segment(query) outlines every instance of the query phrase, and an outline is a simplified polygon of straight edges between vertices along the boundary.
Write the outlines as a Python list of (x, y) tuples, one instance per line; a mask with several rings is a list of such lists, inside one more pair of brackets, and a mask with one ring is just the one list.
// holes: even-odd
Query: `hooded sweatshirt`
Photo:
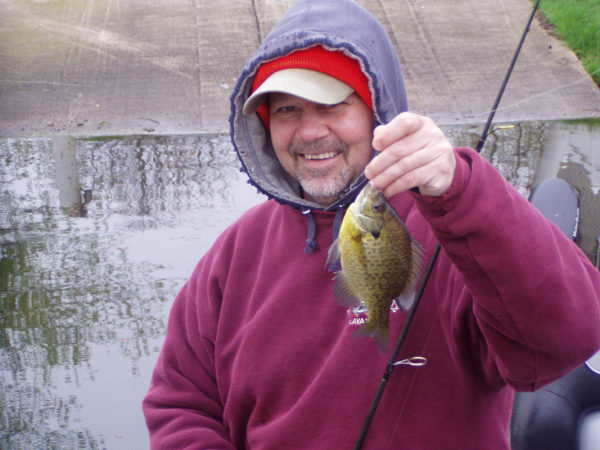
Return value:
[[(372, 339), (350, 337), (365, 322), (365, 315), (337, 304), (333, 295), (333, 275), (326, 269), (327, 252), (334, 239), (341, 214), (366, 180), (359, 178), (338, 201), (324, 208), (300, 198), (299, 185), (281, 169), (270, 143), (268, 134), (257, 115), (246, 117), (241, 111), (258, 67), (264, 62), (316, 44), (341, 51), (358, 60), (369, 81), (377, 123), (386, 123), (408, 107), (398, 60), (383, 27), (365, 10), (349, 0), (300, 0), (290, 9), (246, 65), (232, 96), (231, 135), (249, 180), (271, 199), (247, 212), (219, 237), (178, 295), (172, 307), (165, 341), (143, 406), (153, 449), (353, 449), (390, 357), (380, 353)], [(423, 246), (427, 264), (438, 242), (442, 247), (398, 360), (419, 356), (428, 360), (423, 367), (399, 366), (391, 375), (362, 448), (371, 449), (509, 448), (508, 430), (514, 390), (530, 391), (548, 384), (584, 362), (600, 347), (599, 274), (579, 249), (541, 215), (486, 161), (470, 148), (456, 149), (457, 168), (451, 188), (439, 199), (408, 191), (389, 199), (415, 239)], [(393, 308), (390, 317), (390, 341), (393, 348), (407, 316)]]

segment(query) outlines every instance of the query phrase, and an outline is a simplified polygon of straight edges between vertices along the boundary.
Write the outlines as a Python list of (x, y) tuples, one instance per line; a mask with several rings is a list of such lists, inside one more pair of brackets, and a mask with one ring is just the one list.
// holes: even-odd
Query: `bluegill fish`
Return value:
[(389, 317), (391, 304), (395, 300), (402, 311), (407, 312), (413, 303), (417, 284), (420, 278), (423, 264), (423, 255), (422, 248), (410, 235), (404, 223), (379, 189), (368, 183), (348, 209), (344, 217), (338, 238), (329, 250), (327, 264), (340, 260), (342, 269), (335, 275), (334, 297), (340, 305), (353, 308), (366, 306), (368, 313), (367, 321), (352, 337), (361, 336), (373, 337), (382, 353), (387, 354), (389, 350)]

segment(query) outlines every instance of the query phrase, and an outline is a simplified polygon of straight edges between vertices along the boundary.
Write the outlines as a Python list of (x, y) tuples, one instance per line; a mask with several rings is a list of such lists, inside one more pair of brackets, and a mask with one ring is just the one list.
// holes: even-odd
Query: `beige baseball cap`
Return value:
[(291, 68), (278, 71), (269, 76), (247, 100), (244, 105), (243, 113), (248, 116), (254, 113), (264, 101), (266, 95), (270, 93), (281, 93), (290, 94), (316, 103), (332, 105), (342, 102), (344, 100), (354, 92), (353, 88), (347, 84), (329, 75), (317, 71), (300, 68)]

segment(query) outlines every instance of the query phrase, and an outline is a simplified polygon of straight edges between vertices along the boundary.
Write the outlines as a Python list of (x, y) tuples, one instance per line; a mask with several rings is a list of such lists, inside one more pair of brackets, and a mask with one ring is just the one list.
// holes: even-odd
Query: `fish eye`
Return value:
[(379, 211), (381, 209), (382, 205), (381, 203), (374, 203), (373, 206), (373, 210), (375, 211)]

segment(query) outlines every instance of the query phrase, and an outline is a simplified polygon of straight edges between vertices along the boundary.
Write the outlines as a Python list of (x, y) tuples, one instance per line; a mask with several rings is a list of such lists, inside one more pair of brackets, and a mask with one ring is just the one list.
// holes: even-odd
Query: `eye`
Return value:
[(337, 112), (343, 109), (343, 107), (347, 105), (348, 104), (344, 101), (341, 102), (336, 104), (328, 105), (321, 105), (320, 104), (319, 109), (324, 112), (331, 113)]
[(279, 117), (281, 118), (285, 118), (292, 117), (297, 114), (300, 110), (298, 107), (289, 105), (291, 106), (283, 106), (276, 109), (274, 113)]
[(296, 110), (297, 108), (294, 106), (286, 106), (279, 108), (278, 111), (283, 113), (292, 112)]
[(377, 202), (373, 204), (373, 210), (377, 212), (381, 210), (382, 206), (382, 204), (378, 202)]

